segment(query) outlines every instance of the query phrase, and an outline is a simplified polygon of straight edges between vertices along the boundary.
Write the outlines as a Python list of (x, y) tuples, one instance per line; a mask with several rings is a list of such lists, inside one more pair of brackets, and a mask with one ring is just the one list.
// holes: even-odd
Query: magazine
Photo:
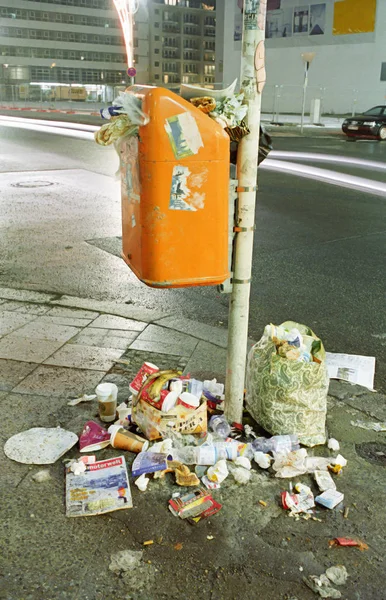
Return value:
[(67, 466), (66, 470), (66, 515), (70, 517), (97, 515), (113, 511), (132, 507), (132, 500), (125, 459), (122, 455), (117, 458), (100, 461), (86, 465), (86, 471), (77, 476)]

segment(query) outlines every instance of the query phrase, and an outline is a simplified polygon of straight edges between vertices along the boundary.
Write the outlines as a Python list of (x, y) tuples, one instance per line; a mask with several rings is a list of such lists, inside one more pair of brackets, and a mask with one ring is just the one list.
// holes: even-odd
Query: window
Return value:
[(36, 30), (30, 30), (29, 33), (29, 37), (32, 39), (36, 39)]
[(154, 51), (155, 54), (159, 54), (160, 52), (160, 51), (157, 47)]
[(154, 25), (155, 28), (159, 28), (159, 22), (155, 22)]
[(55, 20), (58, 22), (61, 22), (62, 20), (62, 15), (57, 13), (55, 16)]
[(61, 40), (62, 38), (62, 32), (56, 32), (56, 38), (57, 40)]
[(157, 74), (154, 76), (155, 80), (159, 80), (160, 78), (161, 77)]
[(154, 40), (157, 41), (159, 41), (160, 40), (160, 36), (154, 36)]
[(157, 67), (161, 66), (160, 65), (159, 61), (155, 61), (157, 62), (154, 62), (154, 66)]

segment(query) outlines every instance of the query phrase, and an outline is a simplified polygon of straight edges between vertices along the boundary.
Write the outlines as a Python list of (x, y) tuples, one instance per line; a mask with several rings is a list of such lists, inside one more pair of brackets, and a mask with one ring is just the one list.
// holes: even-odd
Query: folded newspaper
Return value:
[(132, 507), (132, 500), (125, 459), (121, 457), (100, 461), (86, 465), (86, 471), (78, 475), (74, 474), (68, 466), (66, 469), (66, 515), (70, 517), (97, 515), (113, 511)]

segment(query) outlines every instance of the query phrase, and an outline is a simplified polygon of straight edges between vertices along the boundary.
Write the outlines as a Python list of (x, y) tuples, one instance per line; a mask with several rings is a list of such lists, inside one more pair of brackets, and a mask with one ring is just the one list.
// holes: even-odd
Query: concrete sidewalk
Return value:
[[(343, 600), (380, 600), (383, 592), (384, 472), (386, 452), (386, 435), (353, 427), (351, 420), (386, 420), (385, 396), (339, 382), (331, 382), (327, 423), (329, 433), (340, 441), (342, 455), (349, 461), (338, 481), (338, 489), (345, 494), (344, 508), (349, 508), (348, 518), (344, 518), (342, 505), (332, 511), (317, 509), (316, 520), (290, 519), (280, 505), (280, 492), (288, 487), (288, 480), (278, 479), (254, 466), (250, 484), (240, 487), (229, 477), (214, 496), (224, 506), (219, 514), (193, 527), (171, 515), (166, 505), (177, 488), (172, 475), (151, 482), (145, 494), (131, 484), (134, 508), (88, 519), (70, 519), (65, 516), (63, 460), (49, 466), (51, 480), (38, 484), (31, 477), (42, 468), (16, 463), (3, 456), (0, 462), (0, 482), (2, 493), (2, 513), (0, 541), (0, 597), (9, 600), (232, 600), (245, 598), (271, 600), (311, 600), (317, 597), (302, 581), (303, 576), (319, 575), (329, 566), (344, 563), (351, 577), (341, 590)], [(62, 427), (79, 434), (87, 420), (97, 415), (94, 402), (68, 407), (67, 400), (92, 391), (100, 381), (115, 382), (120, 389), (119, 401), (127, 399), (129, 382), (146, 359), (162, 368), (178, 368), (199, 378), (216, 376), (224, 381), (227, 331), (130, 305), (0, 287), (0, 358), (1, 446), (10, 436), (34, 426)], [(109, 570), (111, 555), (122, 550), (144, 551), (140, 566), (119, 576)], [(363, 539), (370, 547), (365, 553), (355, 548), (329, 548), (329, 539), (339, 536)], [(123, 453), (110, 448), (97, 452), (99, 460)], [(309, 450), (309, 454), (328, 456), (325, 446)], [(316, 489), (312, 477), (303, 475), (300, 480)], [(65, 457), (79, 457), (76, 445)], [(134, 455), (126, 453), (129, 467)], [(142, 545), (147, 540), (154, 540), (151, 546)]]

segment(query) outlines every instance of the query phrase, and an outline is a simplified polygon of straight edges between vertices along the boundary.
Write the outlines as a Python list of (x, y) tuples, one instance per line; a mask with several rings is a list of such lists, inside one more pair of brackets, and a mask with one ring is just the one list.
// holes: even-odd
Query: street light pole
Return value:
[(305, 111), (306, 97), (306, 93), (308, 82), (308, 73), (310, 65), (315, 55), (314, 51), (310, 53), (302, 53), (302, 60), (303, 58), (305, 68), (304, 73), (303, 91), (302, 98), (302, 102), (301, 125), (301, 134), (303, 134), (304, 119)]
[(225, 402), (225, 415), (229, 422), (242, 423), (248, 331), (250, 287), (252, 267), (254, 226), (257, 183), (258, 151), (261, 110), (261, 96), (265, 82), (265, 27), (267, 0), (244, 0), (243, 9), (243, 34), (241, 68), (241, 87), (248, 109), (246, 118), (250, 133), (242, 139), (239, 145), (237, 159), (238, 197), (235, 220), (235, 238), (234, 245), (232, 291), (230, 300)]

